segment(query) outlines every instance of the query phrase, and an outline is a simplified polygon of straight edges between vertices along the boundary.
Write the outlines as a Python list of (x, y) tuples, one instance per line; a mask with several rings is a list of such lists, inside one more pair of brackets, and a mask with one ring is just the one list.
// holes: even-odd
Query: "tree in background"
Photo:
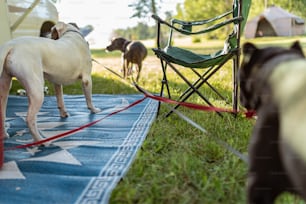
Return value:
[(278, 6), (288, 11), (289, 12), (294, 14), (302, 18), (306, 19), (306, 14), (304, 10), (300, 8), (305, 8), (306, 4), (306, 1), (304, 0), (257, 0), (253, 0), (250, 12), (250, 16), (249, 17), (251, 18), (258, 15), (267, 7), (274, 5)]
[[(211, 0), (185, 0), (183, 4), (176, 5), (176, 13), (178, 14), (173, 17), (180, 19), (188, 21), (193, 20), (199, 20), (211, 18), (221, 14), (231, 9), (232, 3), (233, 0), (225, 0), (221, 1)], [(268, 6), (275, 5), (281, 7), (286, 10), (292, 13), (305, 19), (306, 17), (306, 13), (302, 8), (306, 8), (306, 0), (253, 0), (252, 3), (250, 12), (249, 19), (259, 14)], [(164, 0), (135, 0), (130, 6), (135, 9), (135, 13), (131, 16), (140, 19), (150, 18), (152, 14), (158, 14)], [(140, 23), (135, 27), (124, 30), (119, 29), (113, 32), (118, 36), (123, 36), (130, 39), (143, 39), (154, 38), (156, 35), (156, 28), (150, 27), (144, 23)], [(222, 30), (217, 32), (212, 33), (208, 38), (214, 38), (225, 37), (226, 30)], [(172, 12), (167, 12), (166, 16), (166, 20), (169, 21), (173, 16)], [(164, 30), (162, 31), (164, 37), (168, 30), (163, 26)], [(230, 29), (228, 26), (223, 29)]]
[[(157, 2), (155, 1), (157, 0), (135, 0), (134, 3), (130, 4), (129, 6), (134, 8), (135, 12), (132, 17), (136, 17), (141, 19), (149, 16), (149, 17), (153, 14), (157, 14), (160, 7), (159, 7)], [(159, 0), (160, 4), (162, 1), (163, 0)]]
[[(176, 17), (181, 19), (188, 20), (194, 20), (205, 19), (210, 18), (222, 13), (231, 9), (232, 1), (233, 0), (229, 0), (219, 1), (217, 4), (215, 0), (185, 0), (183, 5), (179, 8), (176, 9), (178, 14)], [(250, 18), (256, 16), (262, 12), (265, 8), (269, 6), (274, 5), (278, 6), (303, 18), (306, 18), (306, 13), (302, 8), (306, 8), (306, 0), (253, 0), (252, 3), (250, 13)]]
[[(232, 9), (232, 1), (234, 0), (226, 0), (215, 2), (217, 1), (211, 0), (185, 0), (183, 5), (178, 6), (177, 9), (177, 13), (176, 18), (181, 19), (188, 21), (193, 21), (198, 20), (209, 19), (215, 17), (224, 13)], [(226, 31), (232, 29), (228, 26), (225, 26), (225, 27), (214, 32), (206, 34), (207, 39), (215, 39), (222, 38), (222, 39), (227, 36), (224, 35), (229, 32)]]
[(121, 37), (132, 40), (143, 40), (155, 38), (156, 34), (156, 28), (153, 26), (149, 26), (145, 23), (140, 22), (140, 23), (136, 24), (138, 25), (134, 27), (129, 27), (125, 29), (117, 29), (113, 31), (112, 36)]
[[(151, 18), (152, 14), (158, 15), (159, 12), (163, 2), (163, 0), (135, 0), (132, 4), (128, 5), (133, 8), (135, 12), (131, 17), (142, 19)], [(140, 23), (135, 27), (126, 29), (126, 30), (119, 29), (114, 31), (114, 35), (121, 36), (125, 37), (129, 39), (138, 39), (140, 40), (154, 38), (156, 37), (156, 27), (152, 26), (150, 27), (144, 23)], [(172, 13), (170, 12), (166, 12), (166, 20), (168, 20), (172, 18)], [(160, 36), (165, 36), (163, 33), (167, 32), (163, 30), (162, 31), (162, 35)]]
[[(137, 26), (133, 27), (129, 27), (126, 29), (117, 29), (113, 31), (112, 36), (116, 36), (116, 37), (120, 36), (131, 40), (141, 40), (153, 38), (156, 36), (156, 30), (154, 27), (150, 26), (144, 21), (137, 23)], [(152, 13), (153, 14), (157, 14), (157, 13), (160, 8), (157, 2), (161, 3), (162, 0), (133, 0), (135, 1), (128, 6), (133, 8), (135, 12), (131, 17), (132, 18), (137, 18), (143, 20), (141, 19), (151, 18)]]
[[(214, 0), (185, 0), (183, 5), (177, 8), (177, 18), (189, 21), (190, 20), (194, 20), (207, 19), (221, 14), (231, 9), (232, 1), (234, 0), (226, 0), (217, 2)], [(302, 8), (306, 8), (306, 0), (252, 0), (252, 3), (250, 11), (249, 18), (250, 19), (260, 14), (265, 8), (269, 6), (274, 5), (281, 7), (289, 12), (290, 12), (305, 19), (306, 17), (306, 13)], [(222, 36), (223, 31), (215, 34), (215, 37)], [(214, 38), (214, 36), (209, 36), (210, 38)]]
[(179, 12), (184, 12), (181, 17), (186, 20), (199, 20), (211, 18), (224, 13), (224, 12), (229, 10), (232, 9), (232, 0), (225, 0), (217, 2), (212, 0), (185, 0), (183, 6), (182, 4), (183, 8)]

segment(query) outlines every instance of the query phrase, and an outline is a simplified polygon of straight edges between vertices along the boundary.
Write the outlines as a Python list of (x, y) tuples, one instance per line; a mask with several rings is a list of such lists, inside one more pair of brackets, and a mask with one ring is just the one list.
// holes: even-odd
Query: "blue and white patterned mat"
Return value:
[[(53, 142), (49, 147), (34, 147), (23, 149), (9, 150), (4, 152), (5, 157), (4, 166), (0, 173), (0, 204), (6, 204), (25, 203), (40, 204), (100, 203), (107, 203), (112, 190), (127, 171), (146, 136), (151, 124), (155, 119), (157, 108), (157, 102), (146, 98), (144, 101), (124, 111), (106, 118), (95, 125)], [(91, 114), (86, 105), (84, 96), (65, 96), (65, 101), (70, 117), (63, 119), (59, 117), (55, 97), (47, 96), (38, 116), (38, 126), (43, 136), (47, 138), (81, 126), (102, 118), (115, 111), (121, 109), (142, 98), (142, 95), (93, 95), (93, 103), (104, 111), (98, 114)], [(8, 131), (11, 137), (5, 140), (5, 148), (30, 143), (32, 140), (25, 122), (27, 107), (27, 97), (10, 96), (8, 104), (8, 114), (6, 122), (10, 125)]]

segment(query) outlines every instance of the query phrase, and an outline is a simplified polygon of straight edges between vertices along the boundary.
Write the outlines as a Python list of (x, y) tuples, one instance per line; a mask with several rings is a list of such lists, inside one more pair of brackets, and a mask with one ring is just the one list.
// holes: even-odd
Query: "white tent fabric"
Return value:
[(246, 23), (245, 32), (245, 37), (248, 38), (260, 37), (269, 36), (289, 36), (300, 35), (304, 34), (305, 30), (305, 23), (303, 19), (279, 7), (275, 6), (270, 6), (272, 7), (267, 8), (264, 12), (252, 19)]

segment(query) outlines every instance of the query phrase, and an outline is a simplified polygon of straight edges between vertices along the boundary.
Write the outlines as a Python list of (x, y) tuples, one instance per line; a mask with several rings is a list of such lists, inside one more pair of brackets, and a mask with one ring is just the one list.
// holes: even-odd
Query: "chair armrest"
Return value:
[(233, 13), (233, 11), (229, 11), (225, 13), (216, 17), (208, 19), (203, 20), (189, 21), (185, 21), (177, 19), (172, 19), (172, 21), (170, 22), (182, 25), (187, 25), (185, 24), (196, 26), (207, 24), (223, 18)]
[(228, 24), (235, 22), (242, 21), (243, 19), (243, 18), (241, 15), (240, 17), (236, 17), (234, 18), (228, 19), (222, 22), (208, 27), (202, 30), (195, 32), (190, 32), (190, 34), (201, 34), (213, 31), (214, 30), (218, 29)]
[[(183, 29), (176, 27), (173, 25), (172, 25), (166, 21), (162, 20), (159, 16), (155, 15), (152, 15), (152, 19), (153, 18), (158, 21), (159, 24), (164, 24), (173, 29), (183, 34), (188, 35), (192, 35), (201, 34), (205, 33), (210, 32), (226, 25), (236, 21), (240, 21), (243, 20), (243, 17), (237, 17), (229, 19), (226, 20), (222, 22), (208, 27), (202, 30), (195, 32), (190, 31), (187, 29)], [(206, 21), (206, 22), (209, 20), (200, 21), (189, 22), (185, 21), (177, 20), (176, 18), (175, 22), (179, 22), (184, 26), (192, 25), (192, 23), (196, 23), (196, 25), (200, 25), (200, 23), (198, 22), (202, 22)], [(212, 19), (214, 20), (217, 20), (217, 18)], [(211, 21), (209, 21), (209, 22), (213, 22)]]
[(166, 21), (165, 21), (162, 19), (157, 15), (153, 14), (151, 17), (157, 21), (158, 23), (168, 25), (166, 26), (173, 27), (171, 24)]
[[(161, 46), (162, 35), (161, 30), (161, 24), (163, 24), (169, 27), (170, 29), (170, 33), (168, 37), (168, 39), (167, 46), (171, 46), (172, 42), (172, 35), (174, 30), (184, 35), (193, 35), (204, 34), (218, 29), (224, 26), (234, 22), (239, 22), (243, 20), (243, 17), (241, 16), (228, 19), (210, 26), (209, 25), (205, 28), (201, 30), (194, 32), (192, 32), (192, 26), (199, 26), (207, 24), (223, 18), (228, 15), (232, 13), (234, 11), (229, 11), (217, 17), (205, 20), (197, 21), (184, 21), (176, 19), (173, 19), (170, 23), (162, 19), (158, 16), (156, 15), (152, 15), (152, 18), (156, 20), (157, 22), (157, 46), (160, 50)], [(182, 27), (175, 26), (175, 24), (178, 24)]]

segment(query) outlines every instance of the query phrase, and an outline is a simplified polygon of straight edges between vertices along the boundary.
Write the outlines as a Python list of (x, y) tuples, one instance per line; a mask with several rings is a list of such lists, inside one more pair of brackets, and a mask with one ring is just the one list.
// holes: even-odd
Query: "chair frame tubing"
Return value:
[[(160, 54), (156, 53), (157, 57), (160, 58), (163, 74), (161, 87), (159, 95), (163, 97), (165, 93), (165, 90), (169, 98), (171, 98), (171, 94), (168, 80), (167, 75), (167, 69), (168, 65), (189, 87), (183, 92), (179, 98), (179, 102), (185, 102), (191, 95), (195, 93), (202, 99), (210, 106), (214, 105), (198, 90), (204, 83), (208, 86), (223, 100), (228, 103), (225, 97), (222, 96), (208, 81), (218, 70), (222, 68), (225, 63), (227, 63), (232, 57), (232, 107), (234, 112), (238, 112), (238, 71), (240, 59), (240, 48), (241, 32), (241, 28), (242, 18), (241, 18), (243, 0), (239, 0), (239, 6), (238, 15), (240, 22), (233, 26), (236, 26), (236, 29), (237, 49), (233, 51), (219, 64), (203, 69), (198, 69), (201, 70), (205, 70), (201, 73), (199, 72), (197, 68), (188, 67), (188, 69), (191, 69), (199, 78), (193, 82), (190, 82), (183, 74), (178, 71), (179, 68), (177, 68), (163, 56)], [(157, 47), (161, 50), (160, 40), (161, 36), (161, 24), (166, 22), (160, 22), (160, 20), (157, 24)], [(173, 109), (164, 116), (167, 117), (172, 114), (173, 110), (178, 108), (180, 105), (178, 104), (173, 107)], [(173, 29), (171, 29), (168, 41), (168, 47), (170, 45)], [(159, 101), (158, 111), (157, 115), (159, 115), (160, 109), (160, 103)], [(222, 113), (216, 113), (220, 115)]]

